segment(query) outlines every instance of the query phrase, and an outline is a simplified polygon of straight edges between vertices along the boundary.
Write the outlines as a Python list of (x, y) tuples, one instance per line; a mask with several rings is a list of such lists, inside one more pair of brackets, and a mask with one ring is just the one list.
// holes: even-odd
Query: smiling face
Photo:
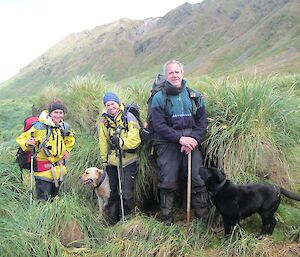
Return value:
[(53, 122), (56, 124), (60, 123), (63, 119), (64, 115), (64, 111), (59, 109), (55, 109), (57, 110), (53, 110), (50, 114), (51, 117)]
[(110, 101), (106, 102), (105, 106), (107, 110), (107, 111), (110, 115), (115, 116), (119, 113), (120, 109), (120, 105), (117, 103), (113, 101)]
[(183, 75), (183, 71), (179, 64), (177, 63), (170, 63), (166, 68), (165, 72), (166, 80), (171, 84), (177, 87), (178, 88), (180, 88), (182, 83)]

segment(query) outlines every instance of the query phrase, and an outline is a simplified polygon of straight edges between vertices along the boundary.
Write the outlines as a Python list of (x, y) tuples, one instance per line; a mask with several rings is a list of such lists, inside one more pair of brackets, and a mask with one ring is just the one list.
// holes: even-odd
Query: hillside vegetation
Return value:
[(97, 75), (104, 74), (107, 80), (121, 83), (136, 78), (148, 81), (159, 68), (161, 64), (171, 59), (180, 59), (186, 66), (186, 75), (195, 76), (206, 74), (216, 77), (220, 77), (238, 73), (243, 74), (286, 74), (300, 71), (300, 2), (296, 0), (253, 0), (249, 1), (239, 0), (206, 0), (198, 4), (193, 5), (186, 3), (171, 11), (162, 17), (149, 18), (144, 20), (132, 20), (123, 18), (112, 23), (99, 26), (92, 29), (69, 35), (25, 67), (17, 74), (9, 80), (0, 85), (1, 91), (0, 98), (17, 98), (22, 95), (29, 95), (38, 93), (52, 82), (61, 88), (75, 76), (88, 74)]
[[(278, 224), (272, 236), (257, 238), (260, 227), (260, 220), (256, 215), (242, 222), (242, 228), (236, 227), (235, 234), (226, 240), (222, 236), (222, 225), (212, 209), (210, 225), (207, 229), (201, 222), (193, 220), (190, 226), (186, 226), (184, 210), (177, 209), (175, 225), (167, 227), (161, 223), (155, 215), (151, 215), (155, 209), (146, 208), (150, 198), (156, 205), (156, 169), (149, 160), (149, 153), (145, 147), (140, 152), (141, 162), (135, 187), (136, 213), (132, 219), (112, 227), (107, 227), (104, 219), (98, 213), (95, 199), (91, 188), (83, 186), (78, 178), (85, 168), (92, 166), (101, 166), (97, 135), (97, 127), (100, 113), (102, 109), (102, 96), (107, 91), (113, 91), (120, 95), (123, 102), (135, 102), (140, 106), (143, 120), (146, 116), (146, 103), (152, 84), (136, 79), (132, 80), (121, 87), (100, 77), (89, 75), (75, 77), (66, 83), (64, 93), (54, 85), (35, 97), (0, 101), (1, 118), (0, 129), (0, 195), (0, 256), (156, 256), (290, 256), (300, 255), (299, 245), (300, 241), (300, 204), (284, 198), (276, 215)], [(203, 146), (206, 150), (206, 160), (224, 168), (228, 176), (238, 183), (253, 181), (266, 181), (275, 182), (300, 193), (299, 159), (300, 145), (300, 74), (282, 76), (271, 76), (266, 79), (237, 77), (217, 80), (209, 77), (200, 77), (191, 79), (191, 86), (201, 91), (204, 96), (209, 119), (208, 133)], [(69, 171), (59, 196), (54, 201), (43, 204), (34, 203), (30, 209), (28, 192), (29, 188), (27, 171), (24, 182), (20, 180), (18, 167), (14, 161), (14, 156), (17, 146), (14, 140), (21, 131), (23, 118), (30, 113), (32, 103), (41, 108), (47, 102), (57, 97), (64, 100), (68, 108), (66, 119), (75, 131), (76, 143), (68, 162)]]

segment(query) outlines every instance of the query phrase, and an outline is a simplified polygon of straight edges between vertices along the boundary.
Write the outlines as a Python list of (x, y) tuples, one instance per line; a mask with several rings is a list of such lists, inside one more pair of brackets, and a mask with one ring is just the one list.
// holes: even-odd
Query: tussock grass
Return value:
[(154, 158), (146, 148), (146, 146), (144, 146), (140, 149), (139, 154), (139, 163), (138, 172), (135, 183), (135, 194), (134, 196), (136, 201), (139, 205), (143, 205), (143, 201), (147, 198), (152, 198), (152, 203), (153, 201), (157, 201), (158, 197), (158, 191), (157, 187), (158, 179), (158, 170)]
[(276, 84), (279, 87), (277, 88), (283, 91), (290, 91), (292, 90), (295, 95), (300, 96), (300, 75), (298, 74), (289, 74), (291, 75), (280, 76), (276, 76), (273, 80), (275, 85)]
[(221, 243), (222, 247), (219, 252), (218, 256), (235, 257), (255, 257), (259, 256), (264, 257), (269, 257), (273, 256), (270, 250), (270, 246), (273, 242), (267, 238), (262, 238), (259, 240), (252, 235), (242, 230), (239, 226), (235, 226), (232, 234)]
[(100, 168), (102, 164), (101, 161), (99, 147), (98, 140), (96, 136), (85, 133), (75, 133), (76, 141), (73, 151), (72, 149), (72, 155), (70, 156), (68, 168), (73, 172), (71, 173), (79, 174), (83, 172), (86, 168), (91, 167), (98, 167)]
[(14, 155), (10, 152), (6, 152), (2, 150), (0, 152), (0, 196), (1, 194), (0, 201), (0, 216), (4, 217), (5, 216), (14, 217), (15, 209), (24, 208), (29, 204), (29, 195), (28, 190), (24, 184), (22, 184), (19, 171), (16, 172), (16, 165), (14, 162)]
[[(82, 204), (82, 203), (75, 194), (67, 194), (56, 198), (51, 202), (42, 203), (34, 202), (34, 205), (29, 209), (24, 209), (18, 208), (13, 216), (7, 216), (1, 219), (1, 234), (0, 238), (1, 244), (0, 248), (1, 256), (64, 256), (65, 246), (80, 247), (84, 249), (93, 249), (97, 245), (102, 243), (104, 231), (103, 226), (95, 218), (92, 212)], [(90, 225), (95, 223), (95, 227)]]
[(290, 232), (290, 239), (295, 242), (300, 243), (300, 226), (298, 225), (294, 225), (296, 226), (292, 226)]
[(105, 92), (110, 91), (116, 91), (116, 87), (105, 81), (103, 77), (94, 77), (89, 75), (87, 76), (77, 77), (73, 80), (67, 85), (68, 90), (68, 94), (66, 96), (66, 102), (69, 111), (68, 116), (73, 125), (77, 128), (82, 132), (88, 133), (92, 135), (97, 135), (97, 123), (100, 112), (103, 108), (102, 98)]
[(273, 85), (272, 79), (262, 81), (261, 80), (236, 82), (224, 81), (219, 84), (214, 84), (213, 87), (207, 89), (208, 99), (207, 104), (207, 108), (210, 120), (209, 125), (209, 133), (205, 143), (206, 145), (206, 158), (210, 160), (214, 160), (218, 166), (224, 167), (227, 173), (232, 176), (240, 172), (249, 172), (261, 176), (268, 176), (278, 183), (289, 183), (289, 169), (287, 160), (287, 156), (291, 147), (299, 144), (300, 132), (299, 128), (300, 126), (300, 103), (299, 99), (289, 92), (283, 92)]
[(206, 233), (204, 228), (195, 223), (191, 223), (191, 228), (187, 231), (185, 227), (172, 226), (168, 227), (154, 219), (137, 215), (136, 217), (123, 224), (118, 225), (114, 227), (114, 233), (116, 236), (109, 242), (102, 247), (100, 251), (104, 256), (201, 256), (201, 252), (203, 247), (211, 243), (212, 238)]
[[(97, 130), (99, 117), (103, 107), (102, 98), (104, 93), (108, 91), (116, 92), (123, 102), (134, 102), (140, 106), (142, 119), (146, 121), (147, 101), (153, 81), (145, 84), (134, 80), (123, 86), (108, 83), (104, 78), (89, 75), (75, 78), (65, 85), (66, 92), (59, 91), (52, 85), (37, 99), (31, 99), (39, 107), (57, 97), (64, 100), (68, 108), (66, 119), (75, 131), (76, 144), (67, 162), (68, 172), (59, 197), (44, 204), (35, 202), (29, 209), (28, 185), (20, 181), (18, 168), (14, 161), (13, 146), (17, 149), (15, 138), (22, 128), (23, 118), (29, 114), (30, 107), (27, 101), (13, 102), (0, 102), (2, 124), (0, 135), (0, 256), (274, 256), (272, 249), (274, 245), (273, 241), (283, 241), (289, 238), (295, 242), (299, 242), (299, 229), (297, 225), (299, 209), (297, 204), (286, 201), (280, 207), (276, 216), (278, 224), (272, 237), (258, 239), (238, 228), (233, 236), (226, 240), (222, 240), (199, 222), (193, 221), (188, 229), (181, 221), (176, 226), (167, 227), (154, 218), (144, 216), (138, 213), (124, 223), (119, 223), (113, 227), (104, 227), (103, 217), (99, 217), (95, 198), (93, 198), (91, 188), (83, 187), (79, 177), (85, 168), (92, 166), (101, 167)], [(217, 81), (207, 77), (197, 79), (189, 85), (196, 88), (204, 94), (209, 120), (209, 127), (205, 145), (207, 162), (213, 162), (222, 167), (235, 181), (243, 183), (260, 180), (264, 177), (285, 185), (289, 184), (290, 166), (295, 173), (299, 168), (299, 141), (300, 137), (299, 96), (299, 75), (281, 77), (273, 77), (263, 80), (255, 79), (251, 81), (245, 79)], [(135, 192), (136, 204), (142, 205), (143, 201), (157, 197), (157, 169), (145, 146), (140, 149), (140, 161), (138, 175), (136, 179)], [(257, 232), (259, 225), (259, 219), (255, 217), (249, 221), (244, 221), (243, 225), (248, 230)], [(7, 115), (9, 109), (13, 109), (18, 117), (16, 122), (13, 115)], [(250, 227), (253, 220), (257, 227)], [(295, 184), (300, 185), (296, 175)]]
[(46, 108), (46, 105), (55, 99), (59, 98), (62, 100), (64, 100), (63, 93), (66, 91), (62, 92), (55, 84), (48, 84), (48, 86), (39, 94), (38, 98), (35, 102), (36, 106), (41, 110), (45, 110), (43, 109)]

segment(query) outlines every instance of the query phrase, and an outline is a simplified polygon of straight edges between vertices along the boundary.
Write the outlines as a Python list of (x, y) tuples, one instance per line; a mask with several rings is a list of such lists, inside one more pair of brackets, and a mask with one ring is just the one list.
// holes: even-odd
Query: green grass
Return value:
[[(246, 171), (262, 176), (268, 175), (274, 180), (279, 183), (284, 183), (284, 177), (288, 176), (288, 164), (287, 157), (293, 147), (299, 144), (300, 132), (299, 128), (300, 124), (299, 99), (292, 91), (283, 91), (274, 84), (274, 80), (271, 78), (266, 80), (240, 81), (225, 81), (214, 84), (211, 88), (207, 89), (207, 107), (209, 119), (209, 132), (205, 143), (207, 150), (207, 158), (217, 160), (217, 164), (222, 167), (231, 175)], [(281, 173), (275, 172), (281, 170)]]
[[(99, 116), (103, 108), (102, 97), (106, 91), (115, 91), (123, 102), (134, 102), (140, 106), (142, 118), (145, 122), (147, 107), (146, 103), (152, 84), (152, 80), (146, 83), (133, 78), (124, 82), (124, 87), (108, 83), (105, 78), (88, 75), (75, 77), (67, 84), (64, 94), (53, 85), (48, 87), (39, 97), (0, 101), (0, 196), (0, 256), (165, 256), (274, 256), (272, 245), (299, 241), (300, 230), (298, 225), (300, 221), (299, 205), (293, 201), (283, 200), (276, 215), (278, 223), (273, 235), (262, 239), (255, 238), (260, 230), (260, 217), (255, 215), (241, 222), (243, 229), (236, 227), (236, 233), (226, 240), (222, 236), (222, 232), (213, 232), (194, 220), (187, 226), (180, 215), (176, 226), (166, 227), (156, 218), (147, 216), (139, 211), (144, 199), (157, 197), (157, 171), (145, 146), (140, 149), (140, 164), (135, 186), (135, 199), (138, 207), (132, 219), (112, 227), (106, 227), (105, 219), (98, 214), (97, 201), (92, 192), (92, 188), (83, 186), (79, 177), (85, 168), (92, 166), (101, 167), (97, 128), (99, 124)], [(267, 175), (270, 181), (289, 182), (298, 192), (300, 187), (299, 130), (300, 121), (299, 74), (283, 76), (276, 76), (265, 79), (248, 79), (244, 78), (217, 80), (207, 77), (191, 78), (190, 86), (197, 88), (204, 96), (209, 118), (209, 127), (205, 144), (207, 151), (206, 159), (215, 161), (238, 183), (262, 180)], [(76, 143), (67, 162), (68, 172), (59, 197), (45, 204), (34, 202), (33, 206), (29, 207), (29, 190), (28, 179), (21, 181), (18, 168), (14, 160), (17, 147), (15, 139), (22, 130), (24, 118), (30, 114), (32, 103), (41, 108), (44, 104), (55, 98), (61, 98), (66, 102), (68, 109), (66, 119), (75, 131)], [(66, 231), (70, 232), (70, 238), (66, 238)], [(213, 228), (217, 225), (214, 219)]]

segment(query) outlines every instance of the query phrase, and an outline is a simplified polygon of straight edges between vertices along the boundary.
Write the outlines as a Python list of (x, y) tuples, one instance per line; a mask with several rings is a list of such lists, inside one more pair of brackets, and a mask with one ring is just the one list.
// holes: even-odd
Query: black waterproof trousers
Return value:
[(36, 186), (36, 196), (37, 200), (43, 200), (47, 201), (48, 200), (51, 198), (53, 198), (57, 195), (58, 195), (59, 188), (60, 187), (56, 188), (54, 183), (37, 178), (35, 178)]
[[(182, 146), (178, 143), (165, 143), (163, 144), (156, 145), (157, 163), (159, 170), (159, 182), (161, 209), (161, 214), (162, 222), (163, 220), (167, 226), (173, 223), (173, 209), (175, 192), (178, 191), (181, 179), (186, 180), (188, 173), (188, 154), (180, 152)], [(197, 148), (192, 151), (192, 166), (191, 170), (192, 192), (192, 203), (195, 213), (195, 217), (206, 221), (208, 213), (207, 192), (206, 192), (204, 179), (206, 176), (205, 171), (202, 169), (203, 165), (203, 159), (200, 150)]]
[[(106, 169), (107, 173), (109, 177), (109, 181), (111, 192), (107, 208), (108, 222), (111, 226), (116, 223), (120, 220), (121, 214), (121, 205), (119, 192), (118, 171), (117, 166), (108, 165)], [(126, 217), (131, 214), (134, 206), (133, 193), (134, 186), (134, 182), (137, 171), (137, 163), (135, 162), (130, 164), (123, 168), (123, 180), (121, 184), (123, 196), (124, 213)]]

